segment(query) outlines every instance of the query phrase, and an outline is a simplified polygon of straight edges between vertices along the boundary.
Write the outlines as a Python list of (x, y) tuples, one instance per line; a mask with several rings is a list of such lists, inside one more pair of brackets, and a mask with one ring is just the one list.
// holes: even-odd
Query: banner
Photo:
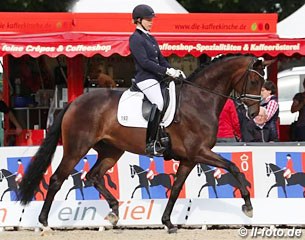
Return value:
[[(304, 212), (305, 162), (304, 146), (275, 145), (277, 146), (216, 146), (213, 150), (236, 165), (246, 176), (244, 182), (250, 193), (254, 209), (254, 216), (251, 220), (241, 212), (241, 207), (244, 203), (237, 188), (238, 184), (231, 174), (225, 170), (204, 164), (197, 164), (187, 179), (180, 194), (173, 212), (173, 223), (178, 224), (194, 225), (215, 224), (305, 224)], [(119, 200), (120, 208), (120, 220), (118, 224), (124, 226), (160, 225), (162, 215), (166, 205), (177, 170), (179, 162), (173, 159), (165, 161), (159, 157), (152, 158), (125, 152), (116, 165), (106, 172), (103, 181), (111, 193)], [(17, 200), (18, 186), (31, 159), (39, 147), (4, 147), (0, 149), (0, 227), (11, 226), (39, 227), (37, 218), (40, 211), (47, 192), (50, 177), (61, 161), (63, 149), (58, 145), (53, 160), (36, 192), (31, 204), (26, 207), (21, 206)], [(51, 209), (49, 223), (55, 227), (109, 226), (105, 218), (111, 209), (103, 198), (86, 178), (86, 174), (94, 164), (97, 157), (95, 150), (90, 150), (86, 156), (79, 161), (57, 194)]]

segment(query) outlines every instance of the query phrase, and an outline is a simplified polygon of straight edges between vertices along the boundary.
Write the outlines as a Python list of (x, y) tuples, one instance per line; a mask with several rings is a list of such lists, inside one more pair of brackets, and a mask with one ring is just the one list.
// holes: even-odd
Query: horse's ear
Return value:
[(277, 60), (275, 59), (271, 59), (273, 60), (267, 60), (262, 62), (262, 63), (264, 67), (268, 66), (272, 64)]

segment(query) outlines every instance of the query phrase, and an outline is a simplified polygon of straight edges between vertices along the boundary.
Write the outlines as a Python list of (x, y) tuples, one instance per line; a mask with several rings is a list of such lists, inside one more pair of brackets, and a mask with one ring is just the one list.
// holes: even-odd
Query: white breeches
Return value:
[(163, 110), (163, 106), (164, 104), (162, 95), (161, 90), (160, 84), (157, 80), (153, 79), (147, 79), (136, 84), (150, 101), (152, 104), (156, 104), (159, 110), (161, 111)]

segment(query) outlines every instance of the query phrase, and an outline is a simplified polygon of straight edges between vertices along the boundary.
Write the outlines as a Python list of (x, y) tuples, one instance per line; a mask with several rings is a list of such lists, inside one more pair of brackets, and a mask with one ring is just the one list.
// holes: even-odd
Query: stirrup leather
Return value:
[(146, 147), (146, 153), (149, 155), (158, 156), (162, 156), (164, 152), (166, 149), (167, 148), (163, 147), (159, 141), (155, 140), (156, 141), (147, 144)]

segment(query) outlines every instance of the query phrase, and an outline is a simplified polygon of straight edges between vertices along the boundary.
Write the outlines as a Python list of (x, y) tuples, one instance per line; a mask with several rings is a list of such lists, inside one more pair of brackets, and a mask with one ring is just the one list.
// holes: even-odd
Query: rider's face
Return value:
[(148, 32), (149, 31), (150, 31), (152, 27), (153, 21), (153, 19), (151, 18), (149, 19), (142, 19), (142, 24)]

